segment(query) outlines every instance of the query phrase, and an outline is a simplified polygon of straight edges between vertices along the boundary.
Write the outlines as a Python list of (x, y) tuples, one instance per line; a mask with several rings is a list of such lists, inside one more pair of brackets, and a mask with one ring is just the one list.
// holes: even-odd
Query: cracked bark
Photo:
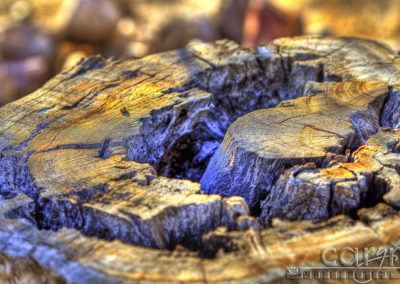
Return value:
[(264, 283), (284, 280), (286, 266), (318, 262), (322, 249), (328, 246), (389, 246), (399, 243), (398, 225), (399, 189), (399, 131), (391, 129), (399, 125), (398, 55), (380, 43), (360, 39), (299, 37), (274, 41), (270, 46), (241, 50), (232, 42), (222, 41), (149, 56), (138, 60), (116, 61), (93, 57), (59, 74), (36, 92), (0, 109), (0, 254), (3, 262), (14, 267), (11, 273), (0, 275), (9, 279), (21, 277), (24, 262), (51, 281), (56, 277), (72, 283), (103, 282), (219, 282)]

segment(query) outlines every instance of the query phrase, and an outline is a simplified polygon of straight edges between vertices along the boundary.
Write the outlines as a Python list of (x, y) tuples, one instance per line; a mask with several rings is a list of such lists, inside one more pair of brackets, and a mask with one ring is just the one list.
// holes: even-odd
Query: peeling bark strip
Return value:
[(211, 282), (264, 283), (282, 281), (288, 265), (319, 264), (321, 251), (327, 247), (397, 246), (400, 242), (400, 216), (397, 210), (400, 206), (400, 135), (399, 96), (400, 60), (396, 53), (382, 44), (361, 39), (301, 37), (275, 40), (270, 46), (242, 50), (232, 42), (222, 41), (149, 56), (138, 60), (114, 61), (93, 57), (58, 75), (33, 94), (0, 108), (0, 281), (20, 280), (41, 270), (44, 279), (74, 283), (157, 282)]

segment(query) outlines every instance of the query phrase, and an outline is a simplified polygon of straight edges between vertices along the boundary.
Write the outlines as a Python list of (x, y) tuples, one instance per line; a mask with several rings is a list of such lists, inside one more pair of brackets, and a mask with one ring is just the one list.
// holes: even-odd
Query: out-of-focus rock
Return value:
[(136, 23), (133, 18), (129, 17), (123, 17), (118, 21), (117, 26), (117, 33), (123, 36), (131, 38), (135, 38), (137, 40), (143, 40), (144, 36), (141, 30)]
[(41, 29), (39, 29), (25, 23), (20, 23), (5, 27), (0, 33), (0, 105), (7, 103), (35, 90), (41, 86), (49, 77), (52, 73), (52, 67), (56, 54), (57, 43), (54, 37), (49, 33)]
[(59, 46), (56, 59), (53, 65), (55, 70), (59, 71), (65, 68), (71, 67), (75, 63), (79, 62), (82, 57), (87, 57), (96, 53), (95, 48), (93, 45), (85, 43), (80, 44), (68, 41), (63, 41)]
[(300, 14), (282, 10), (267, 1), (250, 1), (246, 13), (242, 29), (243, 31), (242, 46), (252, 46), (267, 43), (276, 38), (286, 36), (292, 36), (301, 34), (301, 27)]
[[(199, 1), (195, 0), (177, 1), (172, 0), (168, 1), (143, 1), (121, 0), (131, 13), (134, 24), (134, 31), (129, 38), (131, 39), (128, 50), (136, 56), (142, 56), (143, 51), (152, 52), (157, 52), (184, 47), (190, 40), (196, 38), (202, 41), (212, 41), (220, 38), (220, 33), (218, 29), (218, 21), (222, 0), (209, 0)], [(121, 22), (120, 27), (128, 23)]]
[(287, 36), (292, 36), (300, 34), (301, 30), (300, 13), (297, 11), (291, 11), (281, 7), (273, 1), (251, 0), (232, 0), (224, 3), (221, 12), (221, 25), (222, 35), (241, 43), (245, 47), (253, 46), (259, 44), (267, 43), (278, 37)]
[(186, 46), (191, 40), (196, 39), (200, 41), (208, 42), (216, 39), (218, 33), (216, 27), (211, 24), (208, 20), (204, 18), (200, 18), (192, 20), (181, 18), (177, 18), (179, 19), (171, 20), (165, 27), (159, 31), (152, 41), (152, 43), (150, 47), (152, 52), (171, 50), (177, 48)]
[(115, 30), (116, 25), (121, 15), (119, 7), (115, 1), (107, 0), (65, 0), (62, 6), (61, 6), (55, 19), (57, 28), (64, 32), (66, 37), (69, 39), (82, 42), (100, 42), (105, 41), (110, 38), (110, 37)]
[(27, 19), (31, 17), (32, 15), (32, 6), (30, 1), (24, 0), (16, 0), (11, 6), (9, 10), (9, 14), (11, 18), (17, 21), (22, 21)]
[(101, 54), (106, 57), (114, 56), (119, 58), (136, 57), (141, 57), (145, 55), (149, 54), (149, 49), (150, 44), (146, 41), (146, 37), (144, 36), (143, 29), (140, 28), (137, 22), (131, 17), (122, 17), (118, 22), (116, 26), (116, 30), (106, 44), (101, 45), (97, 47), (97, 52)]
[(62, 69), (66, 69), (70, 68), (74, 66), (84, 59), (87, 55), (82, 51), (76, 50), (78, 51), (71, 52), (66, 58), (63, 65)]
[(0, 58), (3, 60), (20, 60), (32, 56), (41, 56), (48, 59), (50, 61), (54, 59), (56, 43), (51, 34), (41, 29), (36, 28), (31, 25), (20, 23), (21, 24), (12, 25), (0, 31)]
[(249, 4), (249, 0), (232, 0), (223, 3), (221, 11), (221, 28), (222, 36), (233, 40), (237, 42), (242, 42), (244, 20), (246, 16), (246, 11)]
[(310, 34), (328, 34), (344, 36), (359, 36), (366, 37), (378, 40), (382, 40), (396, 47), (400, 47), (400, 31), (399, 27), (400, 15), (400, 1), (394, 0), (382, 0), (378, 1), (370, 0), (341, 0), (325, 1), (319, 0), (306, 6), (303, 12), (303, 18), (305, 33)]
[(46, 81), (50, 74), (50, 66), (44, 57), (38, 56), (33, 56), (25, 59), (5, 62), (0, 64), (0, 105), (2, 105), (18, 98), (37, 89)]
[(302, 22), (302, 33), (306, 34), (310, 34), (363, 37), (369, 38), (382, 41), (396, 48), (400, 47), (400, 31), (399, 27), (400, 13), (400, 1), (396, 0), (382, 0), (378, 1), (372, 0), (332, 0), (328, 1), (322, 0), (268, 0), (272, 5), (282, 12), (301, 16)]

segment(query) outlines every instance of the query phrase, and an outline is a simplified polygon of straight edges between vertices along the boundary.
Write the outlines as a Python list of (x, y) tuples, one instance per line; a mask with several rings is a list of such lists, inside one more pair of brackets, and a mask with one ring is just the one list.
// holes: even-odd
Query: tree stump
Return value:
[(321, 252), (328, 247), (336, 248), (395, 247), (400, 243), (400, 175), (400, 130), (396, 129), (400, 122), (399, 84), (400, 80), (400, 59), (396, 52), (377, 42), (352, 38), (297, 37), (279, 39), (266, 46), (244, 49), (226, 40), (148, 56), (141, 59), (121, 61), (92, 57), (59, 74), (31, 95), (0, 108), (0, 278), (4, 281), (87, 283), (187, 282), (284, 283), (293, 271), (287, 267), (321, 265)]

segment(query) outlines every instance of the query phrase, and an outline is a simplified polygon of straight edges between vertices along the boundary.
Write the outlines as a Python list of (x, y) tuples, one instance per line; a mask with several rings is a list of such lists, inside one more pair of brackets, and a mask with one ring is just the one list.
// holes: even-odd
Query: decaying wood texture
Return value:
[[(152, 55), (138, 60), (115, 61), (92, 57), (59, 74), (33, 94), (0, 108), (0, 278), (19, 280), (39, 270), (50, 281), (63, 280), (70, 283), (203, 282), (263, 283), (285, 281), (286, 267), (320, 263), (320, 252), (327, 247), (395, 246), (400, 243), (400, 216), (397, 210), (400, 205), (400, 166), (399, 96), (400, 60), (396, 52), (377, 42), (350, 38), (299, 37), (275, 40), (271, 45), (241, 50), (235, 43), (227, 41), (192, 46), (186, 49)], [(32, 267), (25, 272), (17, 267)]]

